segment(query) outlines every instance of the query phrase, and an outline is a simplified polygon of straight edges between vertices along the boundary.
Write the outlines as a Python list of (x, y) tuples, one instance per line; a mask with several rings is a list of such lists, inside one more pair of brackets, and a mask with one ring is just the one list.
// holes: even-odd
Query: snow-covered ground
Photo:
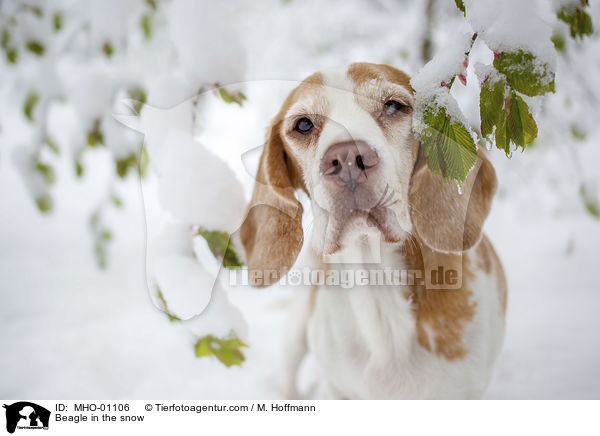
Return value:
[[(0, 398), (280, 398), (279, 379), (283, 336), (290, 289), (234, 289), (230, 299), (245, 315), (249, 328), (244, 366), (227, 368), (214, 359), (194, 358), (192, 335), (153, 306), (146, 287), (146, 209), (139, 180), (131, 175), (118, 191), (125, 208), (108, 212), (115, 240), (109, 247), (109, 266), (105, 272), (96, 268), (88, 224), (90, 213), (106, 193), (106, 175), (113, 171), (109, 155), (101, 150), (85, 154), (86, 177), (75, 180), (69, 153), (53, 158), (58, 182), (52, 189), (55, 207), (52, 215), (43, 216), (37, 211), (10, 156), (13, 145), (27, 140), (22, 121), (3, 118), (0, 158)], [(599, 110), (597, 96), (593, 108), (583, 110), (577, 103), (587, 96), (583, 78), (567, 77), (565, 65), (577, 64), (577, 70), (597, 76), (600, 68), (593, 50), (574, 52), (558, 66), (557, 94), (549, 97), (546, 107), (538, 110), (541, 141), (525, 153), (516, 152), (510, 161), (498, 149), (490, 152), (501, 185), (485, 229), (504, 263), (509, 284), (506, 342), (486, 398), (600, 398), (600, 274), (597, 251), (600, 244), (600, 222), (585, 212), (578, 190), (583, 180), (597, 196), (600, 135), (595, 125)], [(240, 25), (247, 53), (247, 100), (243, 108), (218, 102), (210, 108), (203, 143), (228, 161), (248, 192), (251, 188), (239, 155), (262, 144), (265, 128), (293, 82), (319, 69), (359, 60), (392, 63), (414, 74), (421, 61), (414, 55), (421, 38), (421, 2), (381, 0), (376, 2), (356, 1), (348, 8), (345, 2), (286, 2), (282, 8), (280, 0), (269, 0), (240, 11), (245, 18)], [(477, 125), (477, 89), (456, 88), (456, 97), (468, 119)], [(571, 139), (565, 112), (580, 114), (588, 134), (582, 142)], [(445, 10), (455, 7), (451, 1), (440, 10), (434, 42), (441, 43), (456, 28), (443, 28)], [(309, 361), (302, 374), (306, 386), (317, 376)], [(63, 128), (59, 110), (51, 122), (68, 137), (74, 135)], [(592, 11), (598, 11), (599, 1), (592, 1)], [(594, 12), (596, 26), (600, 21), (600, 13)], [(470, 70), (469, 83), (476, 83)]]

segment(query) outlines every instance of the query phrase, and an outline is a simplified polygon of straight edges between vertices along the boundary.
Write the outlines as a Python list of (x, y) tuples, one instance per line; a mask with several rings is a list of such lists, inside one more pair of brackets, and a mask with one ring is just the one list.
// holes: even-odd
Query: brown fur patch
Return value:
[(322, 76), (317, 73), (309, 77), (291, 92), (273, 121), (267, 135), (267, 141), (261, 157), (251, 201), (240, 232), (240, 240), (245, 248), (251, 284), (258, 287), (267, 286), (276, 282), (285, 274), (294, 263), (303, 243), (302, 214), (302, 207), (295, 197), (295, 190), (306, 189), (303, 183), (300, 170), (291, 153), (286, 151), (286, 145), (282, 136), (281, 127), (283, 118), (290, 105), (304, 92), (309, 92), (322, 83)]
[(435, 252), (424, 246), (420, 240), (416, 239), (404, 243), (401, 250), (405, 256), (408, 270), (420, 270), (424, 277), (428, 272), (441, 266), (445, 268), (459, 268), (462, 275), (462, 282), (459, 289), (428, 289), (422, 284), (411, 285), (405, 294), (413, 302), (415, 311), (417, 340), (422, 347), (450, 361), (463, 358), (468, 351), (465, 347), (463, 339), (467, 324), (472, 320), (475, 312), (475, 304), (470, 300), (473, 294), (469, 287), (469, 281), (474, 277), (470, 269), (471, 262), (467, 254), (447, 254)]
[(502, 313), (505, 318), (507, 306), (508, 293), (507, 290), (507, 283), (505, 273), (501, 262), (497, 254), (493, 248), (490, 243), (491, 253), (492, 257), (495, 271), (498, 281), (499, 295)]
[(488, 274), (495, 274), (498, 281), (498, 289), (501, 309), (503, 316), (505, 316), (507, 304), (507, 285), (504, 270), (499, 258), (491, 243), (484, 235), (480, 243), (477, 247), (476, 251), (478, 259), (478, 267)]
[[(280, 124), (293, 103), (304, 98), (307, 94), (314, 93), (324, 84), (323, 75), (319, 72), (317, 72), (308, 77), (304, 80), (295, 88), (289, 94), (282, 105), (280, 110), (274, 119), (272, 124)], [(283, 133), (279, 131), (278, 133)]]
[(431, 272), (441, 267), (444, 271), (457, 270), (460, 279), (456, 285), (450, 284), (435, 287), (420, 285), (413, 286), (409, 293), (415, 303), (417, 338), (420, 345), (426, 349), (451, 360), (463, 358), (467, 352), (463, 339), (466, 327), (475, 314), (475, 303), (470, 300), (473, 294), (468, 283), (475, 277), (471, 269), (474, 265), (465, 250), (477, 245), (477, 253), (484, 270), (490, 271), (493, 251), (488, 241), (481, 234), (483, 223), (489, 212), (496, 187), (496, 178), (494, 168), (481, 151), (475, 167), (463, 185), (463, 193), (459, 194), (456, 185), (445, 182), (440, 176), (432, 174), (421, 150), (413, 172), (409, 196), (411, 217), (417, 236), (403, 247), (409, 269), (421, 270), (425, 281), (429, 285)]
[(484, 236), (476, 248), (476, 252), (478, 260), (478, 267), (488, 274), (492, 271), (492, 255), (493, 249), (488, 239)]
[(414, 91), (410, 84), (410, 78), (406, 73), (388, 65), (381, 64), (359, 63), (354, 63), (349, 66), (348, 71), (348, 76), (357, 84), (361, 84), (374, 79), (380, 79), (382, 78), (405, 87), (409, 92), (414, 93)]

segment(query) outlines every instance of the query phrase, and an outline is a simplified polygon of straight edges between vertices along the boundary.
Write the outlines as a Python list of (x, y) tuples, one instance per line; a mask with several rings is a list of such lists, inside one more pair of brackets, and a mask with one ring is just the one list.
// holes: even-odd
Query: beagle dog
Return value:
[[(252, 198), (240, 232), (252, 285), (260, 287), (270, 285), (285, 277), (294, 264), (303, 244), (302, 206), (295, 196), (299, 189), (308, 195), (312, 217), (311, 234), (304, 251), (311, 269), (323, 274), (310, 285), (311, 292), (298, 292), (299, 308), (290, 324), (285, 350), (288, 396), (297, 398), (296, 375), (306, 352), (314, 354), (320, 373), (318, 397), (336, 399), (453, 399), (480, 398), (484, 393), (503, 342), (506, 304), (506, 286), (502, 265), (482, 230), (497, 186), (494, 167), (480, 150), (476, 164), (460, 187), (431, 172), (412, 129), (414, 94), (407, 74), (387, 65), (356, 63), (346, 68), (313, 74), (290, 93), (270, 126), (259, 166)], [(359, 273), (351, 287), (343, 286), (334, 279), (347, 272)]]

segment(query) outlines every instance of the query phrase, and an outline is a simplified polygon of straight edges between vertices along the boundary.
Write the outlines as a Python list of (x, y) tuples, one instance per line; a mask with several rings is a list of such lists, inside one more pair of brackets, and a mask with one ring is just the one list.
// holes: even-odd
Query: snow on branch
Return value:
[[(549, 2), (510, 0), (500, 2), (491, 0), (463, 0), (455, 2), (472, 28), (472, 35), (458, 35), (427, 64), (420, 71), (411, 83), (416, 92), (416, 108), (413, 118), (414, 130), (419, 137), (430, 169), (448, 180), (464, 181), (477, 158), (477, 144), (483, 142), (502, 150), (510, 157), (513, 150), (531, 145), (538, 134), (537, 124), (530, 106), (532, 98), (555, 92), (555, 80), (557, 45), (552, 36), (552, 28), (547, 19), (547, 15), (570, 24), (572, 38), (590, 34), (592, 30), (591, 19), (585, 11), (587, 0), (563, 2), (552, 7)], [(471, 48), (475, 41), (481, 41), (493, 55), (492, 64), (475, 66), (480, 89), (480, 126), (470, 126), (451, 92), (456, 77), (465, 86)]]

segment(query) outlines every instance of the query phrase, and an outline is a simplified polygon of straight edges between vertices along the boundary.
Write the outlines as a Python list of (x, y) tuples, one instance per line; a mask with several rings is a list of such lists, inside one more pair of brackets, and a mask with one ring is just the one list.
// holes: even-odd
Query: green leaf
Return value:
[(521, 97), (512, 92), (509, 97), (505, 99), (504, 110), (504, 114), (501, 124), (497, 125), (495, 138), (496, 140), (496, 147), (505, 151), (508, 157), (510, 154), (510, 144), (513, 143), (517, 148), (521, 147), (524, 150), (526, 146), (532, 143), (537, 136), (537, 126), (535, 120), (530, 112), (528, 107)]
[(63, 18), (62, 13), (58, 12), (56, 12), (53, 16), (53, 27), (56, 32), (60, 31), (62, 29), (63, 23)]
[(6, 50), (6, 57), (8, 62), (14, 64), (16, 64), (18, 60), (18, 52), (17, 50), (13, 48), (10, 48)]
[(582, 184), (579, 191), (580, 196), (583, 202), (587, 212), (596, 219), (600, 219), (600, 205), (597, 199), (593, 198), (591, 194), (587, 191), (586, 186)]
[(481, 87), (480, 102), (481, 134), (491, 142), (493, 138), (497, 148), (503, 150), (510, 157), (512, 144), (523, 149), (534, 141), (537, 136), (537, 125), (527, 105), (506, 83), (503, 79), (493, 80), (485, 80)]
[(51, 197), (47, 194), (44, 194), (36, 198), (36, 205), (41, 212), (43, 213), (47, 213), (51, 211), (53, 206), (53, 202)]
[(435, 174), (439, 174), (446, 180), (452, 179), (461, 184), (477, 160), (476, 146), (468, 130), (460, 123), (456, 121), (446, 112), (445, 108), (428, 106), (424, 110), (424, 122), (426, 126), (420, 137), (422, 147), (430, 170)]
[(123, 202), (122, 201), (119, 197), (114, 194), (112, 195), (111, 196), (111, 201), (113, 205), (117, 208), (121, 208), (123, 206)]
[(107, 265), (107, 245), (112, 239), (112, 233), (102, 225), (102, 220), (101, 209), (98, 209), (91, 215), (89, 224), (94, 236), (94, 253), (98, 267), (102, 269), (105, 269)]
[(209, 344), (212, 337), (213, 336), (205, 336), (197, 341), (195, 345), (195, 354), (197, 358), (204, 357), (212, 356), (213, 354), (210, 348)]
[(23, 110), (26, 118), (31, 122), (33, 122), (33, 111), (39, 100), (39, 96), (38, 94), (34, 92), (30, 92), (27, 97), (24, 104)]
[(230, 366), (236, 365), (240, 366), (244, 362), (245, 358), (244, 354), (238, 349), (234, 349), (224, 347), (212, 350), (216, 358), (227, 367), (232, 367)]
[(36, 6), (28, 5), (24, 5), (23, 8), (25, 10), (32, 13), (34, 15), (38, 18), (42, 18), (43, 16), (43, 12), (41, 8)]
[(101, 130), (101, 119), (95, 119), (92, 129), (88, 131), (87, 140), (87, 144), (91, 147), (95, 147), (100, 145), (104, 145), (104, 139), (103, 134)]
[(15, 47), (11, 43), (11, 35), (9, 30), (6, 26), (2, 31), (0, 39), (0, 44), (1, 48), (5, 51), (6, 58), (9, 63), (15, 64), (18, 59), (18, 52)]
[(97, 239), (94, 245), (94, 253), (98, 267), (101, 269), (105, 269), (107, 265), (107, 256), (105, 242), (101, 241)]
[(146, 92), (142, 88), (138, 86), (131, 87), (127, 91), (128, 96), (134, 101), (133, 106), (134, 111), (139, 115), (141, 110), (143, 106), (147, 100), (147, 96)]
[(222, 339), (212, 335), (208, 335), (198, 339), (195, 345), (195, 354), (198, 358), (203, 357), (214, 356), (227, 367), (230, 367), (234, 365), (240, 365), (245, 361), (245, 357), (240, 348), (248, 346), (244, 343), (233, 332), (227, 337)]
[(224, 267), (230, 269), (236, 269), (241, 267), (244, 265), (235, 251), (230, 241), (230, 234), (222, 231), (210, 231), (200, 227), (198, 230), (198, 234), (203, 237), (206, 241), (210, 250), (214, 256), (222, 262)]
[(137, 154), (133, 153), (128, 156), (122, 159), (117, 159), (115, 163), (116, 165), (116, 171), (118, 175), (122, 179), (126, 177), (128, 173), (130, 168), (137, 168), (138, 164), (138, 160), (136, 155)]
[(146, 148), (143, 144), (143, 142), (142, 141), (141, 149), (141, 153), (139, 163), (139, 174), (142, 179), (146, 176), (149, 163), (149, 156)]
[(80, 160), (76, 158), (75, 163), (75, 170), (76, 176), (77, 178), (81, 178), (83, 175), (84, 169), (82, 164)]
[(583, 141), (585, 140), (587, 136), (586, 134), (577, 124), (573, 123), (570, 127), (570, 132), (573, 138), (578, 141)]
[(11, 40), (11, 37), (10, 32), (8, 28), (3, 28), (1, 33), (0, 40), (0, 45), (4, 50), (8, 47)]
[(144, 36), (146, 40), (150, 40), (152, 36), (152, 15), (150, 14), (144, 14), (141, 19), (140, 23)]
[(242, 106), (244, 100), (246, 100), (246, 96), (241, 92), (229, 93), (225, 88), (221, 87), (217, 89), (220, 96), (223, 100), (224, 101), (229, 104), (231, 103), (235, 103), (239, 105), (240, 106)]
[(106, 57), (110, 58), (113, 54), (114, 53), (114, 49), (111, 43), (107, 41), (102, 46), (102, 50)]
[(490, 136), (493, 132), (495, 126), (499, 124), (502, 118), (504, 102), (505, 88), (505, 82), (502, 80), (498, 80), (488, 79), (483, 82), (481, 86), (480, 99), (480, 108), (481, 132), (484, 137)]
[(41, 162), (37, 162), (35, 165), (34, 169), (41, 174), (42, 177), (44, 181), (47, 185), (52, 185), (55, 181), (55, 175), (53, 169), (48, 165)]
[(465, 6), (463, 2), (463, 0), (455, 0), (456, 7), (462, 12), (463, 12), (463, 14), (466, 18), (466, 13)]
[(563, 8), (557, 13), (557, 18), (569, 25), (570, 33), (571, 37), (575, 39), (579, 36), (582, 40), (584, 36), (590, 36), (593, 32), (593, 24), (590, 15), (585, 12), (584, 9), (585, 3), (580, 6), (567, 6)]
[(45, 47), (41, 42), (33, 40), (26, 42), (26, 47), (29, 51), (38, 56), (43, 56), (43, 55), (45, 51)]
[(559, 53), (563, 53), (565, 49), (566, 42), (562, 35), (559, 33), (554, 33), (551, 38), (551, 40), (555, 48)]
[(149, 161), (147, 150), (142, 145), (140, 157), (135, 152), (123, 158), (115, 160), (115, 166), (116, 172), (120, 178), (125, 178), (129, 172), (129, 170), (137, 170), (140, 177), (144, 178), (146, 174)]
[(169, 310), (168, 307), (167, 303), (162, 292), (158, 286), (156, 287), (157, 291), (157, 297), (159, 301), (161, 308), (162, 311), (167, 315), (170, 322), (174, 322), (181, 321), (181, 319)]
[(55, 155), (59, 155), (60, 151), (58, 145), (54, 142), (50, 136), (46, 135), (43, 141), (47, 146)]
[(541, 62), (531, 53), (519, 50), (515, 52), (503, 52), (496, 56), (493, 63), (495, 68), (506, 77), (507, 82), (513, 89), (527, 96), (536, 96), (555, 91), (555, 75), (549, 65)]

